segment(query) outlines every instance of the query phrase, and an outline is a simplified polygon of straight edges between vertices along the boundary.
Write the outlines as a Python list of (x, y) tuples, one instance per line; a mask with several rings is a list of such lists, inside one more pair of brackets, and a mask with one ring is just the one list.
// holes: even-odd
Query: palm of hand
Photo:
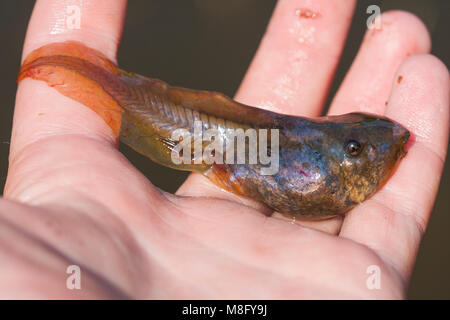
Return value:
[[(47, 182), (29, 195), (31, 203), (40, 205), (35, 209), (10, 205), (18, 212), (13, 221), (52, 244), (61, 253), (59, 273), (49, 275), (59, 288), (68, 275), (64, 273), (66, 266), (74, 264), (80, 266), (83, 276), (83, 293), (94, 296), (172, 298), (198, 297), (203, 298), (292, 298), (337, 297), (348, 298), (385, 296), (398, 297), (402, 295), (399, 276), (368, 248), (346, 239), (300, 226), (281, 219), (267, 217), (255, 209), (224, 199), (200, 197), (184, 197), (163, 193), (155, 188), (113, 147), (82, 137), (53, 138), (39, 144), (39, 151), (30, 146), (29, 153), (43, 152), (55, 148), (63, 152), (51, 161), (66, 164), (69, 158), (77, 157), (78, 162), (40, 172), (39, 179)], [(383, 269), (383, 292), (366, 288), (368, 265), (376, 265)], [(74, 144), (81, 144), (86, 151), (81, 159), (78, 151), (73, 149)], [(69, 292), (63, 286), (54, 296), (66, 296)], [(66, 186), (52, 187), (64, 178)], [(45, 168), (49, 164), (39, 164)]]

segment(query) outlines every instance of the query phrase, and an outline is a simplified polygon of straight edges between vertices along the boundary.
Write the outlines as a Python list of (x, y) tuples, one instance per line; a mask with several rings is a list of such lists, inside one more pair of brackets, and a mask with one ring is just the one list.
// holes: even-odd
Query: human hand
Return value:
[[(8, 176), (4, 199), (0, 200), (0, 287), (9, 289), (0, 291), (0, 297), (33, 298), (281, 298), (404, 298), (420, 241), (427, 224), (437, 190), (446, 154), (449, 119), (449, 76), (446, 67), (435, 57), (428, 55), (430, 40), (425, 28), (417, 18), (404, 12), (391, 12), (382, 15), (382, 29), (368, 31), (360, 50), (329, 111), (333, 114), (360, 111), (385, 114), (408, 128), (415, 140), (395, 174), (379, 192), (346, 215), (345, 219), (337, 218), (325, 221), (291, 223), (275, 215), (268, 217), (261, 213), (259, 205), (217, 188), (201, 175), (192, 174), (174, 196), (158, 190), (118, 152), (112, 131), (93, 111), (63, 96), (43, 82), (26, 79), (18, 87)], [(318, 0), (306, 11), (304, 1), (279, 1), (265, 37), (236, 97), (241, 102), (291, 114), (310, 116), (319, 115), (343, 46), (354, 5), (350, 0), (343, 5)], [(64, 29), (58, 23), (65, 13), (64, 1), (39, 0), (36, 4), (29, 26), (23, 56), (47, 43), (74, 39), (102, 52), (114, 61), (124, 18), (125, 1), (98, 1), (81, 6), (83, 21), (81, 29)], [(82, 272), (82, 290), (67, 290), (65, 286), (68, 265), (79, 265)], [(381, 290), (368, 290), (366, 269), (373, 264), (381, 269)]]

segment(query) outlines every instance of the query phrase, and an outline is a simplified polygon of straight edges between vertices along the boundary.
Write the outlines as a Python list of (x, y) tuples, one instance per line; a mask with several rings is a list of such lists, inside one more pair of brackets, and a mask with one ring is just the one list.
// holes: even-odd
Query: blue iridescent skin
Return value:
[[(392, 174), (398, 162), (405, 153), (404, 148), (410, 133), (399, 124), (382, 116), (356, 113), (312, 119), (275, 113), (239, 103), (219, 93), (172, 87), (157, 79), (151, 79), (121, 70), (100, 53), (77, 42), (66, 42), (48, 45), (33, 52), (22, 67), (18, 79), (29, 77), (46, 81), (63, 94), (88, 106), (116, 127), (122, 141), (159, 164), (179, 170), (200, 172), (222, 188), (263, 203), (268, 207), (287, 216), (302, 219), (324, 219), (343, 214), (378, 191)], [(180, 141), (173, 140), (172, 133), (178, 129), (185, 129), (195, 145), (195, 121), (202, 121), (202, 132), (213, 127), (224, 135), (227, 129), (279, 129), (279, 168), (271, 175), (261, 174), (264, 164), (227, 164), (200, 162), (175, 164), (171, 156)], [(82, 86), (89, 86), (89, 90), (80, 93)], [(191, 161), (196, 157), (190, 153)], [(105, 105), (111, 109), (105, 111)], [(118, 108), (113, 110), (111, 104)]]
[(324, 219), (343, 214), (372, 195), (388, 180), (401, 157), (405, 154), (404, 147), (409, 137), (409, 132), (399, 124), (381, 116), (358, 113), (312, 119), (280, 116), (280, 167), (278, 172), (272, 176), (259, 175), (260, 165), (225, 165), (228, 176), (219, 181), (227, 188), (262, 202), (272, 209), (288, 216), (303, 219)]

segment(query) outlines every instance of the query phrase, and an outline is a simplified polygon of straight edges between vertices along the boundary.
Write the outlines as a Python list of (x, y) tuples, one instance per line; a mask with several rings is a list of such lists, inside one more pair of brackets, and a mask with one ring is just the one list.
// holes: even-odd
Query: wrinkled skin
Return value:
[[(383, 29), (368, 31), (360, 50), (330, 108), (330, 115), (361, 111), (382, 114), (406, 126), (415, 140), (392, 177), (374, 196), (349, 212), (345, 218), (297, 224), (280, 219), (278, 213), (269, 218), (258, 204), (219, 189), (201, 174), (193, 174), (174, 195), (163, 193), (156, 188), (116, 150), (115, 136), (103, 119), (83, 105), (65, 97), (41, 81), (26, 79), (18, 85), (7, 185), (0, 203), (0, 297), (5, 298), (103, 298), (120, 297), (143, 298), (405, 298), (421, 238), (426, 227), (438, 188), (448, 143), (449, 79), (445, 64), (429, 54), (430, 42), (424, 25), (411, 14), (399, 11), (383, 13)], [(278, 105), (278, 112), (313, 117), (319, 116), (351, 19), (354, 2), (287, 0), (278, 3), (265, 37), (235, 99), (251, 105)], [(114, 62), (126, 6), (124, 1), (83, 1), (81, 30), (65, 30), (60, 34), (51, 34), (52, 27), (66, 15), (65, 1), (38, 0), (29, 25), (23, 56), (48, 43), (77, 40), (104, 53)], [(320, 18), (300, 21), (306, 27), (315, 26), (314, 42), (301, 43), (288, 31), (300, 22), (295, 10), (312, 5), (311, 10), (320, 12)], [(73, 264), (80, 265), (82, 272), (81, 290), (66, 290), (67, 266)], [(367, 285), (367, 268), (372, 265), (380, 266), (381, 290), (368, 290)], [(307, 63), (297, 64), (300, 51), (309, 57)], [(292, 81), (279, 84), (279, 78), (291, 77)], [(436, 250), (447, 250), (446, 243)]]

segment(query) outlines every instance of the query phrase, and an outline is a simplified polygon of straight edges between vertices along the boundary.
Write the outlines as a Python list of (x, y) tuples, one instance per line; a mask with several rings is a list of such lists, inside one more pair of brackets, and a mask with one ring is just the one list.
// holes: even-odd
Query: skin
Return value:
[[(377, 31), (369, 31), (356, 58), (331, 106), (330, 114), (339, 114), (362, 110), (385, 115), (405, 125), (415, 137), (415, 141), (393, 176), (379, 192), (349, 213), (345, 218), (299, 225), (261, 214), (258, 205), (220, 190), (201, 175), (193, 174), (174, 196), (158, 190), (116, 150), (114, 134), (109, 126), (91, 110), (51, 89), (43, 82), (25, 78), (18, 87), (7, 184), (0, 206), (0, 297), (5, 298), (103, 298), (119, 297), (146, 298), (404, 298), (420, 241), (427, 224), (437, 191), (447, 149), (449, 118), (449, 74), (443, 63), (427, 53), (430, 47), (429, 37), (422, 23), (412, 15), (399, 11), (383, 13), (384, 28)], [(319, 114), (345, 37), (353, 6), (352, 1), (337, 6), (323, 1), (298, 1), (279, 1), (267, 32), (236, 97), (238, 101), (251, 105), (276, 106), (287, 113), (313, 117)], [(56, 35), (48, 32), (65, 10), (61, 1), (40, 1), (36, 5), (28, 29), (23, 56), (47, 43), (68, 40), (77, 40), (100, 51), (114, 61), (123, 22), (125, 1), (94, 1), (83, 7), (83, 25), (81, 30), (68, 30)], [(313, 10), (321, 13), (321, 18), (300, 20), (315, 27), (315, 41), (301, 44), (287, 30), (299, 20), (294, 10), (313, 5)], [(78, 264), (82, 270), (82, 290), (66, 290), (66, 269), (69, 264)], [(367, 290), (367, 268), (370, 264), (380, 266), (381, 290)], [(304, 63), (296, 63), (295, 50), (300, 50), (309, 57)]]
[[(293, 218), (316, 220), (342, 215), (372, 195), (387, 181), (401, 157), (405, 155), (404, 147), (410, 135), (407, 129), (385, 117), (361, 113), (313, 118), (291, 116), (260, 109), (236, 102), (220, 93), (172, 87), (161, 81), (121, 70), (101, 53), (78, 42), (68, 41), (47, 45), (35, 50), (25, 59), (18, 76), (19, 82), (29, 77), (36, 80), (42, 80), (62, 94), (81, 103), (90, 108), (102, 118), (120, 140), (159, 164), (176, 169), (202, 173), (218, 186), (242, 196), (262, 203), (272, 210)], [(269, 146), (266, 155), (272, 147), (271, 131), (267, 133), (268, 140), (263, 143), (243, 138), (244, 143), (228, 136), (230, 129), (251, 129), (278, 130), (276, 150), (272, 149), (270, 162), (277, 162), (277, 168), (267, 175), (263, 172), (269, 168), (260, 162), (252, 163), (244, 159), (244, 163), (225, 161), (231, 153), (235, 157), (241, 143), (243, 151), (259, 145), (254, 154)], [(190, 145), (183, 153), (187, 161), (176, 164), (173, 159), (173, 153), (179, 154), (183, 145), (172, 134), (180, 129), (184, 129)], [(220, 141), (222, 148), (213, 147), (214, 155), (212, 159), (210, 141), (203, 142), (203, 136), (212, 128), (217, 130), (214, 134), (214, 142)], [(195, 150), (196, 144), (202, 145), (200, 157)], [(233, 150), (227, 145), (232, 139)], [(203, 132), (199, 138), (195, 130)], [(196, 122), (201, 122), (196, 130)]]

